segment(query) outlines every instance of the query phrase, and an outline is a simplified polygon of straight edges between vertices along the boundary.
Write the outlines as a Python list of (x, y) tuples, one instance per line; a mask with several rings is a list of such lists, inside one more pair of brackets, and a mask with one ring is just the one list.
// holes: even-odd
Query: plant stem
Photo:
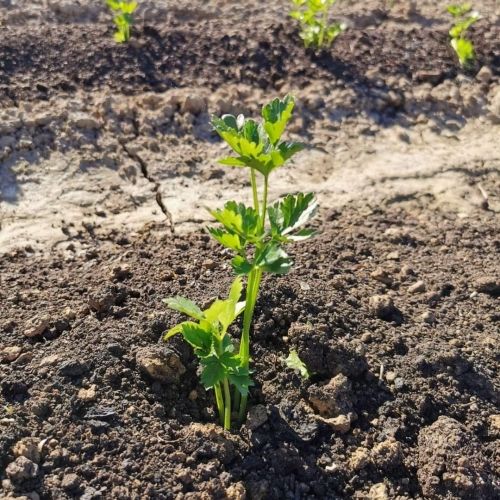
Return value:
[(216, 402), (219, 414), (221, 425), (224, 425), (225, 412), (223, 396), (222, 395), (222, 391), (219, 383), (217, 383), (214, 387), (214, 389), (216, 397)]
[(252, 167), (250, 170), (251, 172), (250, 176), (251, 178), (251, 182), (253, 197), (254, 208), (257, 212), (257, 215), (259, 215), (259, 203), (257, 189), (257, 183), (255, 171)]
[(265, 224), (267, 208), (268, 190), (268, 176), (264, 176), (264, 185), (263, 202), (262, 206), (261, 227), (261, 232), (263, 233), (265, 229)]
[(224, 423), (224, 427), (226, 430), (230, 430), (231, 424), (231, 398), (229, 385), (227, 377), (226, 379), (225, 377), (223, 383), (224, 387), (225, 403)]

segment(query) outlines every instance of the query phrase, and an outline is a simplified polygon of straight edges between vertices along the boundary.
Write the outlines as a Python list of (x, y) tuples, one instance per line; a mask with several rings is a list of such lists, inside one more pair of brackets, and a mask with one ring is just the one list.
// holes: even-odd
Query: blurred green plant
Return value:
[(127, 42), (130, 38), (130, 30), (133, 23), (134, 22), (132, 14), (136, 9), (138, 5), (137, 1), (117, 0), (105, 0), (108, 6), (115, 14), (113, 21), (115, 23), (117, 30), (114, 34), (115, 41), (119, 43)]
[(480, 14), (476, 11), (472, 11), (472, 4), (467, 3), (463, 4), (455, 4), (447, 6), (447, 12), (454, 18), (454, 24), (449, 31), (450, 43), (456, 54), (462, 67), (468, 69), (472, 66), (476, 58), (474, 46), (472, 41), (466, 37), (469, 28), (480, 19)]
[(346, 28), (346, 24), (338, 21), (329, 22), (329, 12), (337, 0), (292, 0), (295, 9), (290, 12), (290, 16), (300, 22), (301, 29), (300, 35), (306, 47), (321, 48), (331, 46), (335, 40)]

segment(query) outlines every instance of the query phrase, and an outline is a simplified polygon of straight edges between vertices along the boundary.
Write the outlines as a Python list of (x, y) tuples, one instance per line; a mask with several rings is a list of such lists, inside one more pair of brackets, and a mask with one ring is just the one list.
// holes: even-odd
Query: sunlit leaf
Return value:
[(285, 361), (287, 367), (298, 371), (303, 378), (307, 379), (310, 375), (307, 367), (299, 357), (297, 352), (295, 350), (291, 350), (288, 356)]
[(195, 319), (199, 320), (203, 319), (203, 313), (199, 307), (195, 303), (188, 299), (180, 296), (164, 299), (164, 301), (168, 307), (177, 311), (185, 314)]

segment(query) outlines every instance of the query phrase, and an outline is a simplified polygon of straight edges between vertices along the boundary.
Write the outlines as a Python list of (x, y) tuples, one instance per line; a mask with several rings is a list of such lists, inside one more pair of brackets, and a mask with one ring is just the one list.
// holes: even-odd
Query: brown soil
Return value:
[[(456, 76), (458, 71), (454, 55), (448, 44), (447, 31), (418, 27), (407, 29), (388, 29), (384, 26), (367, 30), (350, 29), (340, 38), (332, 50), (317, 53), (302, 46), (294, 23), (261, 23), (257, 31), (253, 22), (237, 24), (219, 19), (198, 19), (188, 22), (170, 18), (166, 24), (136, 29), (132, 43), (118, 47), (113, 41), (111, 31), (104, 26), (84, 25), (72, 30), (65, 26), (44, 26), (34, 31), (14, 27), (3, 30), (0, 46), (0, 88), (2, 97), (16, 102), (21, 99), (46, 99), (55, 93), (106, 86), (121, 93), (136, 93), (151, 90), (161, 92), (173, 87), (205, 85), (212, 89), (232, 83), (243, 83), (278, 90), (286, 79), (301, 87), (313, 80), (341, 78), (354, 84), (371, 84), (366, 74), (369, 69), (379, 68), (379, 77), (390, 76), (406, 77), (418, 81), (429, 81), (435, 84)], [(486, 63), (496, 74), (500, 74), (500, 27), (482, 21), (472, 33), (478, 56), (476, 70)]]
[[(471, 33), (478, 53), (477, 67), (467, 74), (459, 70), (447, 42), (448, 19), (433, 1), (422, 0), (419, 11), (374, 1), (338, 7), (351, 26), (330, 51), (318, 54), (302, 49), (293, 23), (283, 21), (283, 2), (234, 5), (225, 1), (173, 6), (168, 2), (141, 2), (141, 17), (130, 45), (115, 46), (102, 1), (83, 6), (63, 1), (22, 5), (0, 0), (0, 276), (0, 498), (85, 499), (378, 499), (439, 498), (496, 499), (500, 494), (499, 335), (499, 237), (500, 29), (494, 1), (477, 2), (484, 18)], [(199, 383), (196, 358), (178, 338), (165, 345), (161, 334), (181, 318), (164, 307), (162, 298), (180, 293), (204, 304), (225, 293), (232, 278), (228, 256), (202, 231), (206, 206), (219, 206), (227, 198), (244, 199), (249, 189), (240, 171), (214, 166), (224, 149), (209, 127), (209, 113), (240, 112), (256, 115), (262, 103), (286, 91), (296, 94), (298, 105), (289, 135), (310, 145), (291, 166), (276, 172), (271, 197), (299, 189), (315, 191), (321, 203), (316, 238), (291, 250), (296, 264), (288, 277), (265, 277), (256, 310), (252, 348), (255, 388), (251, 391), (248, 423), (227, 433), (217, 426), (213, 397)], [(294, 348), (312, 373), (308, 380), (286, 367), (283, 360)], [(157, 369), (145, 374), (148, 362)]]
[[(388, 495), (419, 496), (424, 485), (429, 496), (452, 491), (462, 474), (469, 484), (459, 495), (468, 498), (495, 498), (494, 474), (498, 429), (490, 418), (498, 404), (498, 294), (498, 227), (492, 214), (479, 210), (473, 221), (422, 213), (422, 207), (411, 205), (405, 210), (351, 209), (321, 214), (320, 236), (295, 252), (296, 265), (289, 277), (265, 279), (257, 311), (253, 348), (256, 388), (252, 393), (252, 406), (264, 405), (267, 418), (257, 429), (226, 434), (206, 426), (214, 419), (211, 396), (197, 383), (196, 362), (186, 346), (174, 340), (166, 347), (160, 340), (161, 333), (180, 318), (163, 307), (161, 299), (178, 292), (203, 302), (224, 294), (230, 279), (225, 254), (203, 234), (172, 238), (168, 233), (146, 230), (136, 239), (117, 233), (89, 242), (89, 251), (79, 256), (69, 250), (49, 257), (36, 257), (23, 250), (6, 255), (1, 264), (2, 337), (6, 346), (19, 346), (23, 352), (13, 363), (2, 365), (2, 395), (4, 399), (1, 441), (4, 466), (9, 460), (11, 446), (25, 435), (45, 440), (40, 475), (31, 482), (21, 482), (20, 491), (35, 489), (45, 498), (64, 498), (71, 493), (101, 494), (110, 498), (131, 498), (137, 495), (168, 499), (189, 491), (208, 498), (240, 498), (229, 493), (244, 486), (252, 498), (348, 498), (366, 493), (373, 484), (386, 482)], [(345, 397), (356, 418), (349, 432), (340, 435), (316, 417), (309, 402), (312, 394), (340, 372), (350, 380)], [(443, 466), (430, 476), (438, 442), (423, 435), (441, 414), (462, 427), (467, 440), (473, 441), (470, 462), (458, 471), (448, 466), (465, 453), (460, 444), (450, 444)], [(139, 349), (166, 353), (173, 348), (188, 371), (176, 381), (158, 382), (141, 373), (135, 359)], [(313, 373), (306, 381), (282, 364), (290, 349), (294, 347)], [(392, 297), (394, 306), (386, 315), (374, 310), (372, 296)], [(79, 390), (95, 386), (95, 398), (83, 401)], [(63, 490), (64, 477), (76, 473), (75, 488)], [(26, 333), (45, 321), (40, 337), (25, 338)], [(353, 457), (368, 452), (366, 464), (354, 466)], [(424, 290), (412, 293), (409, 288), (421, 279)], [(388, 286), (372, 277), (377, 270)]]

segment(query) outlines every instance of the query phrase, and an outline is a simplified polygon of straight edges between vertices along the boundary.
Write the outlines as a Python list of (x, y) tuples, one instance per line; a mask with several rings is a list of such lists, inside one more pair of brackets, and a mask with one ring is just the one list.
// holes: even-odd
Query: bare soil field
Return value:
[[(0, 498), (47, 499), (348, 499), (494, 499), (500, 497), (500, 413), (499, 409), (500, 281), (500, 4), (494, 0), (474, 2), (483, 18), (470, 30), (478, 58), (470, 72), (461, 70), (447, 38), (450, 21), (443, 2), (339, 2), (335, 11), (349, 26), (330, 49), (317, 52), (303, 48), (287, 2), (141, 2), (130, 43), (116, 45), (110, 16), (102, 1), (0, 1)], [(288, 93), (296, 97), (296, 109), (286, 135), (308, 146), (274, 176), (270, 198), (297, 191), (315, 192), (321, 205), (315, 224), (319, 235), (291, 252), (296, 264), (289, 275), (264, 278), (252, 333), (253, 386), (246, 423), (228, 432), (219, 427), (212, 394), (199, 383), (197, 359), (179, 338), (163, 343), (162, 334), (182, 318), (164, 306), (162, 299), (179, 293), (205, 304), (225, 295), (232, 278), (229, 256), (203, 230), (210, 217), (205, 207), (220, 207), (228, 199), (249, 201), (249, 182), (243, 172), (216, 163), (228, 150), (210, 126), (210, 114), (237, 113), (258, 117), (262, 104)], [(286, 366), (284, 360), (293, 348), (312, 373), (307, 380)]]

